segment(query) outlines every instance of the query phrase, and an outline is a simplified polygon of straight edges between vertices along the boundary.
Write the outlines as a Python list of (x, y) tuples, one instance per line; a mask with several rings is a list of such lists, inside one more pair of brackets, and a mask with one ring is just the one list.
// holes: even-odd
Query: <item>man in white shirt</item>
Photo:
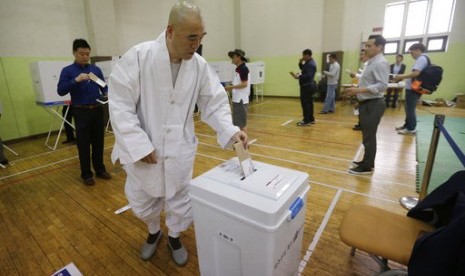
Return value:
[(381, 35), (371, 35), (365, 44), (365, 54), (368, 58), (366, 67), (362, 73), (358, 87), (352, 87), (345, 90), (348, 96), (356, 95), (359, 105), (359, 115), (363, 142), (365, 152), (362, 161), (352, 161), (355, 166), (347, 171), (352, 174), (372, 174), (374, 166), (377, 148), (377, 144), (376, 135), (378, 126), (386, 108), (384, 98), (384, 93), (388, 85), (389, 77), (389, 65), (383, 54), (384, 48), (386, 41)]
[(225, 87), (226, 91), (232, 91), (232, 116), (234, 125), (239, 127), (242, 131), (247, 132), (247, 115), (249, 99), (250, 89), (250, 75), (248, 67), (246, 65), (247, 59), (243, 50), (239, 49), (235, 49), (234, 51), (230, 51), (228, 55), (231, 59), (233, 64), (237, 66), (232, 84)]
[(337, 58), (336, 54), (332, 53), (329, 56), (329, 60), (330, 66), (329, 71), (323, 71), (327, 78), (327, 91), (326, 95), (323, 110), (319, 114), (333, 113), (335, 110), (335, 106), (336, 90), (338, 85), (338, 81), (340, 72), (340, 66), (338, 62), (337, 63)]

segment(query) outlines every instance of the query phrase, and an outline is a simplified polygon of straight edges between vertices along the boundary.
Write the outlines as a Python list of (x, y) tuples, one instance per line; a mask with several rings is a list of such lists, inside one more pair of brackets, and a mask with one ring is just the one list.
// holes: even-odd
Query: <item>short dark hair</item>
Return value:
[(334, 59), (337, 60), (337, 55), (335, 53), (331, 53), (330, 55), (329, 53), (329, 57)]
[(401, 57), (403, 60), (403, 55), (401, 54), (397, 54), (396, 57)]
[(78, 48), (86, 48), (91, 49), (90, 45), (88, 44), (86, 40), (79, 38), (80, 39), (75, 39), (73, 42), (73, 50), (74, 52), (77, 51)]
[(374, 39), (374, 42), (375, 46), (382, 46), (383, 48), (384, 49), (386, 42), (385, 38), (381, 35), (370, 35), (368, 39), (371, 40), (369, 39)]
[(307, 55), (312, 56), (312, 51), (310, 49), (307, 49), (303, 50), (302, 54), (303, 52), (303, 55)]
[(416, 43), (412, 44), (409, 48), (409, 50), (420, 50), (421, 52), (425, 52), (426, 50), (426, 48), (424, 44), (420, 43)]

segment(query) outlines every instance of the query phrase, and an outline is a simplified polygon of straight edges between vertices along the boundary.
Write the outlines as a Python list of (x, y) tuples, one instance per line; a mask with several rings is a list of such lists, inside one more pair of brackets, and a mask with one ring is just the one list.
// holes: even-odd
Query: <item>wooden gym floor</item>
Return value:
[[(188, 265), (178, 268), (170, 258), (165, 234), (154, 257), (146, 263), (139, 258), (139, 250), (147, 235), (146, 227), (128, 211), (115, 216), (114, 211), (128, 204), (124, 195), (125, 174), (120, 166), (111, 164), (109, 158), (115, 138), (111, 133), (107, 133), (105, 139), (105, 160), (107, 168), (114, 178), (109, 181), (96, 179), (96, 186), (90, 187), (83, 185), (79, 176), (79, 163), (76, 146), (59, 144), (57, 150), (51, 151), (44, 146), (45, 137), (7, 144), (21, 155), (17, 157), (6, 151), (11, 163), (6, 169), (0, 169), (0, 275), (49, 275), (72, 261), (84, 275), (200, 275), (193, 226), (180, 237), (190, 253)], [(358, 251), (354, 257), (349, 256), (350, 248), (339, 240), (338, 228), (344, 213), (355, 203), (367, 203), (401, 214), (407, 213), (398, 203), (399, 198), (406, 195), (415, 195), (416, 155), (415, 137), (398, 135), (393, 128), (403, 123), (404, 113), (403, 109), (387, 109), (378, 130), (378, 150), (374, 175), (358, 176), (347, 173), (351, 161), (362, 157), (361, 132), (351, 130), (358, 119), (353, 115), (351, 105), (338, 101), (336, 113), (319, 115), (323, 103), (315, 103), (316, 124), (309, 127), (296, 127), (296, 122), (301, 119), (300, 104), (298, 98), (267, 98), (249, 106), (249, 140), (257, 139), (249, 149), (254, 160), (307, 172), (310, 176), (311, 189), (308, 196), (302, 251), (301, 275), (374, 275), (379, 267), (367, 254)], [(196, 121), (196, 132), (200, 141), (195, 163), (194, 177), (234, 156), (234, 151), (219, 149), (214, 132), (204, 123)], [(448, 116), (465, 117), (465, 109), (434, 107), (418, 107), (418, 114), (440, 113)]]

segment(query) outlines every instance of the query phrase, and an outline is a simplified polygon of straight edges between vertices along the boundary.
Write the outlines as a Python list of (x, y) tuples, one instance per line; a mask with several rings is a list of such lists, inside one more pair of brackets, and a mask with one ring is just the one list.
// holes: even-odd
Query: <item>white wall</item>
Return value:
[[(121, 53), (125, 52), (132, 46), (144, 41), (155, 39), (160, 33), (166, 29), (170, 8), (178, 1), (172, 0), (160, 0), (156, 1), (150, 0), (129, 1), (125, 0), (115, 0), (115, 10), (119, 35), (119, 42)], [(201, 8), (204, 19), (207, 33), (203, 41), (203, 55), (208, 58), (213, 59), (228, 59), (227, 52), (233, 48), (234, 42), (234, 21), (233, 0), (210, 1), (206, 0), (198, 0), (194, 2)]]
[(86, 38), (88, 36), (83, 1), (79, 0), (68, 1), (62, 0), (2, 0), (0, 11), (0, 56), (70, 56), (72, 53), (72, 41), (78, 37)]
[(323, 9), (324, 5), (324, 0), (294, 0), (290, 1), (272, 0), (241, 0), (241, 16), (242, 48), (247, 52), (249, 56), (268, 57), (295, 55), (300, 55), (303, 49), (310, 48), (315, 52), (322, 52)]
[(114, 0), (116, 22), (118, 31), (119, 48), (121, 55), (133, 46), (142, 42), (156, 39), (161, 32), (165, 29), (168, 21), (169, 12), (171, 8), (177, 1), (175, 0), (159, 0), (155, 1), (151, 0), (140, 0), (136, 1), (118, 0)]

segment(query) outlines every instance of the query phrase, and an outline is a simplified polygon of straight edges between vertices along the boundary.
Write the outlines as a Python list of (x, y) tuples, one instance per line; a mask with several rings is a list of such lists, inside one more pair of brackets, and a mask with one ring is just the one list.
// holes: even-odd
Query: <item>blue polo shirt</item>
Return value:
[(63, 96), (70, 93), (71, 99), (72, 104), (77, 105), (84, 105), (97, 104), (96, 100), (101, 98), (101, 94), (106, 95), (108, 91), (108, 86), (105, 86), (105, 88), (100, 87), (98, 84), (90, 80), (77, 83), (75, 80), (76, 77), (82, 73), (88, 74), (91, 72), (93, 73), (101, 79), (104, 80), (103, 74), (100, 68), (94, 65), (90, 64), (82, 65), (75, 63), (70, 65), (63, 68), (61, 72), (60, 77), (58, 84), (57, 90), (59, 95)]

